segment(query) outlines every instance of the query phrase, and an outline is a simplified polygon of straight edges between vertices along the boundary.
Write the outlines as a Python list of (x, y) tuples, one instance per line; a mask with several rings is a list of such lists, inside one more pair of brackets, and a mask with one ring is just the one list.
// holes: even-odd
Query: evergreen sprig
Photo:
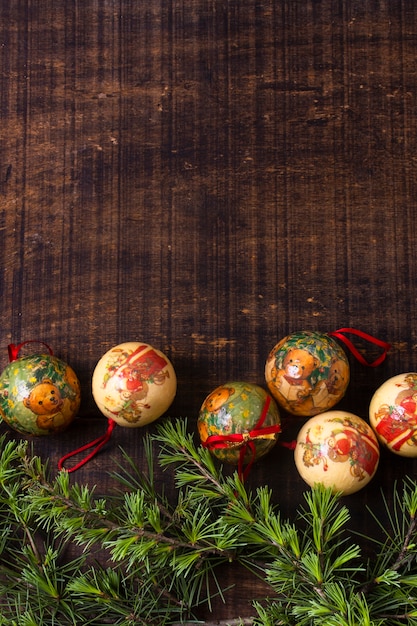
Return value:
[[(237, 474), (227, 475), (206, 449), (196, 445), (185, 420), (164, 421), (144, 440), (147, 466), (140, 468), (126, 453), (113, 476), (120, 486), (116, 493), (96, 495), (96, 487), (75, 483), (65, 470), (52, 478), (45, 462), (30, 453), (28, 443), (0, 439), (0, 626), (96, 625), (153, 626), (199, 623), (196, 615), (203, 602), (210, 606), (214, 595), (226, 592), (220, 584), (219, 565), (227, 563), (242, 564), (269, 586), (269, 597), (252, 602), (252, 617), (237, 617), (228, 624), (311, 626), (342, 626), (417, 625), (417, 483), (409, 478), (396, 487), (392, 506), (385, 500), (388, 527), (378, 520), (382, 538), (369, 538), (374, 544), (374, 558), (365, 558), (348, 530), (350, 514), (342, 499), (320, 485), (306, 492), (295, 520), (283, 519), (268, 485), (249, 491)], [(168, 498), (155, 476), (157, 464), (175, 480), (175, 498)]]

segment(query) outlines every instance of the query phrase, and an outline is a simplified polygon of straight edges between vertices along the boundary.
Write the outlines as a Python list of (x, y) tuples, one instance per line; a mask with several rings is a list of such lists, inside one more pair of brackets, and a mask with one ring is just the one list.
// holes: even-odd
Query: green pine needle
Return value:
[[(339, 496), (319, 485), (307, 491), (294, 519), (283, 519), (272, 490), (265, 484), (251, 493), (236, 472), (225, 472), (207, 449), (195, 443), (186, 420), (166, 420), (157, 427), (155, 434), (144, 436), (144, 462), (140, 468), (124, 451), (113, 477), (121, 486), (115, 493), (97, 496), (95, 486), (79, 485), (64, 471), (51, 479), (46, 462), (31, 454), (28, 445), (0, 438), (0, 626), (45, 626), (90, 625), (156, 626), (195, 623), (200, 605), (212, 606), (213, 597), (227, 598), (220, 582), (219, 566), (237, 562), (270, 587), (268, 597), (252, 601), (252, 617), (240, 621), (257, 626), (346, 626), (417, 625), (417, 483), (409, 478), (395, 486), (393, 498), (381, 495), (386, 511), (385, 519), (371, 513), (379, 525), (381, 537), (366, 538), (376, 548), (373, 558), (363, 559), (360, 548), (349, 532), (350, 512)], [(157, 479), (157, 466), (172, 475), (177, 497), (168, 499)], [(93, 547), (106, 567), (91, 563), (90, 551)], [(64, 558), (69, 543), (78, 552), (73, 559)]]

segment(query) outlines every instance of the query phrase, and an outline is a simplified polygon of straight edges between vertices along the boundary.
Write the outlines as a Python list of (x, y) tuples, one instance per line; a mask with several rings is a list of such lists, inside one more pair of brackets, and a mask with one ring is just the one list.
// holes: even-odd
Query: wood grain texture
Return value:
[[(35, 448), (54, 462), (60, 454), (100, 433), (104, 427), (91, 396), (90, 381), (95, 364), (105, 351), (121, 341), (144, 340), (165, 351), (175, 364), (180, 386), (170, 415), (195, 418), (207, 393), (229, 379), (263, 383), (264, 362), (272, 346), (289, 332), (307, 329), (329, 332), (341, 326), (353, 326), (392, 342), (392, 351), (382, 367), (370, 371), (352, 360), (352, 381), (342, 406), (364, 417), (375, 386), (393, 374), (416, 369), (416, 201), (417, 133), (416, 94), (417, 6), (413, 0), (160, 0), (2, 0), (0, 7), (0, 213), (1, 367), (7, 364), (7, 343), (43, 339), (78, 372), (84, 390), (80, 421), (60, 439), (35, 441)], [(288, 451), (280, 450), (257, 466), (251, 477), (254, 485), (271, 479), (285, 513), (291, 516), (304, 490)], [(417, 470), (414, 462), (388, 457), (372, 487), (348, 501), (360, 517), (365, 504), (377, 502), (380, 485), (388, 489), (395, 479)], [(119, 444), (141, 458), (140, 431), (135, 441), (117, 429), (112, 449), (104, 452), (76, 478), (100, 483), (104, 491)], [(243, 581), (225, 607), (217, 608), (218, 616), (235, 617), (246, 612), (248, 592)], [(300, 424), (289, 419), (287, 434), (292, 436)]]

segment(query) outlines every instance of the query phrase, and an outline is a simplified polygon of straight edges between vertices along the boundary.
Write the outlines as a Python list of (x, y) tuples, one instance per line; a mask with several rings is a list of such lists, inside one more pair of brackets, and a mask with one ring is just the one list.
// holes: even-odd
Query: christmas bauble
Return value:
[(252, 383), (240, 382), (229, 382), (217, 388), (207, 396), (201, 407), (197, 422), (198, 430), (202, 444), (209, 448), (213, 455), (223, 462), (234, 464), (251, 462), (265, 455), (275, 445), (280, 428), (280, 417), (278, 408), (272, 397), (261, 387)]
[(155, 420), (164, 414), (171, 404), (175, 396), (177, 387), (177, 380), (173, 366), (169, 360), (162, 352), (143, 342), (128, 342), (117, 345), (106, 352), (96, 365), (92, 379), (92, 391), (94, 399), (100, 411), (107, 417), (125, 427), (141, 427)]
[(311, 331), (295, 332), (282, 339), (271, 351), (268, 357), (265, 368), (265, 378), (270, 391), (280, 406), (291, 414), (303, 416), (312, 416), (328, 410), (341, 400), (345, 393), (349, 382), (350, 374), (349, 364), (345, 353), (338, 343), (328, 335)]
[(80, 404), (80, 386), (77, 376), (71, 367), (60, 359), (49, 354), (37, 354), (19, 358), (9, 363), (0, 376), (0, 415), (15, 430), (26, 435), (46, 435), (60, 432), (67, 428), (77, 414)]
[(417, 373), (411, 372), (397, 375), (386, 381), (378, 388), (371, 399), (369, 413), (370, 422), (380, 442), (395, 454), (406, 457), (417, 457)]
[(311, 418), (305, 423), (298, 434), (295, 452), (295, 463), (299, 473), (306, 483), (312, 487), (316, 484), (320, 483), (332, 489), (334, 493), (340, 492), (344, 495), (352, 494), (366, 486), (373, 477), (377, 469), (380, 455), (378, 441), (371, 427), (362, 419), (354, 414), (342, 411), (332, 410)]

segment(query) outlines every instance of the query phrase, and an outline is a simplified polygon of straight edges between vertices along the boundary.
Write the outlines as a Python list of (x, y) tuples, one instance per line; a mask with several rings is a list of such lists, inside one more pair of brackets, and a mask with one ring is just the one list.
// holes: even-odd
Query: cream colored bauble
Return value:
[(173, 401), (176, 393), (177, 381), (173, 366), (169, 360), (164, 354), (147, 343), (137, 342), (126, 342), (113, 347), (99, 360), (94, 371), (92, 379), (92, 391), (94, 399), (100, 411), (108, 418), (125, 427), (141, 427), (157, 419), (165, 413)]
[(349, 412), (333, 410), (315, 416), (308, 420), (301, 429), (298, 435), (295, 451), (295, 460), (296, 466), (301, 476), (308, 485), (313, 486), (320, 483), (332, 489), (334, 493), (338, 492), (344, 495), (349, 495), (365, 487), (374, 476), (379, 462), (379, 448), (378, 441), (372, 429), (363, 419)]
[(410, 372), (397, 375), (389, 379), (378, 388), (371, 399), (369, 413), (370, 422), (380, 442), (392, 452), (405, 457), (417, 457), (417, 373)]

